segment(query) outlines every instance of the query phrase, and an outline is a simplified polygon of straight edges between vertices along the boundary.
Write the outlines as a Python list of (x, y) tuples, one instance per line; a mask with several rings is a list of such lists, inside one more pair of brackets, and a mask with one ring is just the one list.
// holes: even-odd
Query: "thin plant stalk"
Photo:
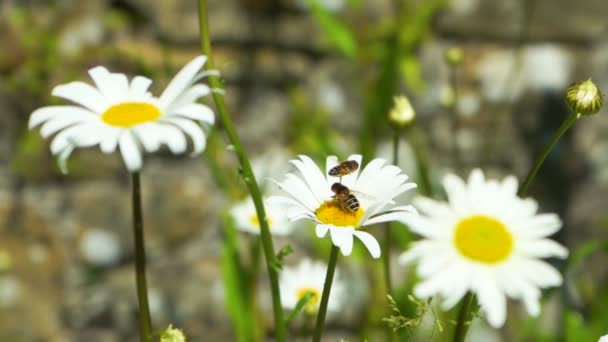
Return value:
[(459, 311), (457, 323), (454, 334), (453, 342), (464, 342), (470, 323), (469, 319), (471, 311), (475, 297), (473, 293), (468, 292), (463, 299), (462, 304)]
[[(283, 342), (286, 338), (286, 329), (283, 318), (283, 313), (280, 295), (278, 277), (278, 262), (275, 253), (262, 198), (261, 191), (253, 173), (250, 162), (237, 134), (223, 97), (220, 91), (223, 87), (219, 79), (215, 75), (210, 75), (209, 80), (211, 87), (215, 90), (213, 93), (213, 98), (225, 130), (240, 164), (242, 178), (248, 188), (255, 206), (260, 225), (260, 235), (268, 272), (271, 288), (272, 301), (275, 329), (275, 337), (278, 342)], [(213, 70), (214, 66), (208, 26), (208, 13), (206, 0), (198, 0), (201, 51), (208, 57), (206, 65), (206, 70)]]
[[(392, 295), (392, 286), (390, 264), (391, 242), (391, 225), (388, 223), (385, 232), (383, 259), (385, 286), (387, 294)], [(392, 143), (393, 161), (393, 165), (397, 165), (399, 161), (398, 155), (399, 153), (399, 149), (400, 133), (396, 130), (393, 135)]]
[(418, 177), (419, 177), (419, 185), (418, 189), (421, 194), (427, 196), (432, 196), (432, 187), (430, 179), (428, 163), (428, 159), (426, 151), (425, 140), (424, 134), (416, 125), (412, 125), (408, 130), (410, 140), (416, 161)]
[(152, 335), (152, 329), (151, 318), (148, 301), (148, 297), (146, 277), (146, 260), (144, 242), (143, 223), (141, 199), (141, 193), (140, 176), (138, 172), (132, 172), (132, 201), (133, 227), (135, 251), (135, 259), (136, 281), (137, 293), (139, 308), (140, 340), (143, 342), (148, 342)]
[(518, 194), (521, 197), (526, 195), (529, 187), (533, 181), (541, 166), (548, 155), (553, 148), (565, 133), (574, 123), (581, 115), (577, 113), (572, 113), (562, 124), (553, 136), (550, 141), (545, 147), (541, 154), (537, 158), (533, 166), (519, 189)]
[(331, 251), (326, 273), (322, 295), (316, 322), (316, 325), (313, 337), (313, 342), (320, 342), (322, 334), (324, 329), (325, 321), (331, 288), (334, 276), (339, 250), (338, 246), (332, 245)]

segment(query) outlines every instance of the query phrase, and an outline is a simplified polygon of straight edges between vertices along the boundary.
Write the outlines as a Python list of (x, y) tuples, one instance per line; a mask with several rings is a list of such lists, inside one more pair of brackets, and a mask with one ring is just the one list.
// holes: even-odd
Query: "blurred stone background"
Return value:
[[(86, 80), (86, 69), (101, 63), (115, 71), (152, 76), (159, 91), (176, 71), (199, 51), (196, 1), (170, 0), (21, 0), (2, 0), (0, 10), (0, 341), (135, 341), (137, 307), (134, 286), (128, 177), (118, 155), (106, 156), (94, 149), (77, 151), (70, 161), (70, 176), (61, 176), (44, 140), (27, 130), (28, 115), (37, 107), (61, 102), (50, 97), (52, 86), (75, 79)], [(515, 1), (454, 0), (437, 2), (411, 49), (413, 58), (400, 65), (401, 91), (409, 95), (417, 109), (435, 187), (448, 169), (465, 176), (473, 167), (482, 167), (495, 177), (513, 173), (521, 179), (554, 130), (568, 114), (562, 95), (570, 83), (592, 77), (604, 92), (608, 91), (608, 2), (600, 0), (529, 0)], [(356, 64), (331, 48), (303, 0), (210, 0), (210, 23), (217, 66), (225, 79), (228, 102), (245, 145), (253, 157), (281, 153), (289, 158), (301, 152), (321, 156), (323, 152), (357, 153), (360, 133), (368, 128), (362, 119), (367, 97), (374, 96), (373, 80), (379, 73), (373, 52), (362, 52)], [(220, 124), (203, 158), (175, 157), (166, 153), (147, 157), (143, 175), (144, 213), (153, 317), (157, 329), (172, 323), (184, 329), (192, 341), (233, 340), (232, 328), (223, 303), (220, 256), (223, 211), (244, 189), (238, 185), (236, 162), (224, 146)], [(566, 225), (556, 238), (573, 249), (591, 239), (608, 239), (608, 121), (605, 109), (594, 117), (581, 119), (549, 158), (530, 194), (541, 200), (543, 211), (558, 211)], [(391, 24), (394, 2), (387, 0), (362, 1), (324, 0), (321, 5), (354, 27), (355, 36), (373, 46)], [(585, 289), (601, 287), (608, 277), (605, 254), (585, 264), (586, 272), (568, 280), (574, 288), (586, 281)], [(361, 315), (357, 310), (329, 325), (328, 342), (343, 337), (357, 341), (355, 330)], [(388, 157), (389, 131), (382, 112), (375, 112), (375, 151)], [(447, 49), (461, 47), (464, 56), (461, 64), (451, 68), (444, 58)], [(416, 175), (412, 150), (404, 141), (401, 167)], [(585, 307), (585, 291), (573, 291), (574, 306)], [(411, 0), (413, 14), (426, 2)], [(306, 242), (276, 240), (279, 247), (288, 242), (307, 246)], [(271, 322), (269, 303), (261, 303), (263, 309)], [(493, 333), (478, 340), (485, 341), (500, 337)], [(228, 184), (228, 189), (217, 181), (222, 174)], [(509, 337), (509, 327), (500, 335)]]

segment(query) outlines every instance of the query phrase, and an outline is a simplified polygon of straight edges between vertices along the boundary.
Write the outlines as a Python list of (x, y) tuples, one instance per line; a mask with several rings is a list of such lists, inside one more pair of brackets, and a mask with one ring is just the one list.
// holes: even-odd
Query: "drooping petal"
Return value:
[(176, 154), (180, 154), (186, 151), (187, 147), (187, 142), (183, 132), (176, 127), (175, 126), (163, 124), (158, 126), (159, 136), (160, 140), (168, 146), (172, 153)]
[(99, 143), (101, 136), (99, 133), (104, 127), (97, 123), (88, 123), (88, 122), (69, 127), (61, 131), (55, 136), (50, 145), (51, 152), (54, 156), (64, 151), (70, 145), (77, 147), (88, 147), (93, 146)]
[(325, 236), (330, 229), (331, 226), (323, 224), (317, 224), (315, 230), (316, 234), (318, 238), (322, 238), (325, 237)]
[(488, 321), (493, 328), (499, 328), (503, 326), (506, 319), (506, 299), (503, 293), (499, 289), (496, 283), (488, 275), (478, 280), (479, 284), (476, 288), (477, 296), (481, 306), (487, 315)]
[(151, 153), (155, 152), (159, 150), (161, 145), (161, 134), (158, 124), (151, 122), (138, 125), (132, 128), (132, 133), (137, 139), (141, 144), (146, 152)]
[(361, 240), (361, 241), (368, 250), (373, 258), (376, 259), (381, 256), (381, 250), (379, 244), (375, 238), (370, 234), (366, 232), (358, 230), (355, 230), (352, 234)]
[(353, 228), (339, 227), (333, 227), (329, 229), (332, 241), (335, 246), (339, 247), (341, 251), (344, 256), (348, 256), (352, 253), (353, 245), (353, 234), (354, 230)]
[(135, 139), (130, 131), (125, 131), (120, 137), (119, 145), (122, 157), (125, 164), (127, 168), (130, 172), (136, 172), (142, 169), (143, 164), (142, 155), (140, 150), (135, 140)]
[(100, 144), (100, 148), (103, 154), (109, 154), (114, 153), (118, 145), (120, 134), (124, 131), (119, 128), (108, 128), (106, 132), (101, 139)]
[(57, 116), (43, 124), (41, 128), (40, 133), (43, 138), (47, 138), (53, 134), (59, 131), (75, 124), (96, 121), (100, 118), (98, 116), (91, 113), (82, 113), (77, 115), (65, 115)]
[(192, 156), (197, 155), (204, 151), (206, 144), (206, 138), (205, 134), (200, 126), (194, 122), (190, 120), (175, 117), (173, 118), (167, 118), (166, 121), (177, 126), (180, 129), (186, 133), (190, 138), (193, 143), (193, 149)]

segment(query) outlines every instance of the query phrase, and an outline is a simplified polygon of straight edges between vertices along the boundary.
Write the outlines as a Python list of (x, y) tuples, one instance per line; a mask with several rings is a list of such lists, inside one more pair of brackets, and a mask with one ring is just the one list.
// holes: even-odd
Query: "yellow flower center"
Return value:
[(319, 221), (325, 224), (330, 224), (336, 226), (349, 226), (356, 227), (364, 213), (364, 211), (361, 207), (355, 212), (349, 211), (342, 206), (338, 201), (333, 200), (324, 202), (316, 211), (315, 214)]
[[(257, 215), (256, 214), (252, 214), (249, 219), (252, 224), (258, 228), (260, 227), (260, 223)], [(271, 218), (267, 216), (266, 219), (268, 223), (269, 228), (271, 228), (273, 222)]]
[(146, 122), (158, 119), (161, 115), (160, 110), (155, 106), (149, 103), (127, 102), (128, 103), (123, 103), (112, 106), (101, 115), (102, 120), (109, 125), (121, 127), (129, 127)]
[(476, 261), (490, 264), (497, 263), (505, 259), (511, 254), (513, 247), (513, 239), (511, 234), (503, 224), (497, 220), (486, 216), (479, 215), (466, 218), (460, 221), (456, 228), (454, 239), (454, 243), (461, 254)]
[(296, 296), (297, 296), (298, 301), (308, 294), (312, 294), (311, 298), (307, 302), (304, 307), (305, 312), (309, 314), (314, 314), (318, 311), (318, 306), (321, 295), (320, 291), (317, 289), (308, 287), (299, 289)]

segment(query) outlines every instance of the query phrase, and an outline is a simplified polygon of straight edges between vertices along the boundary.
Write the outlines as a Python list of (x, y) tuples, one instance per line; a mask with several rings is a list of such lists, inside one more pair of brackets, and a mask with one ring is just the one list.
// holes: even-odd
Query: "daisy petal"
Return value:
[(140, 150), (131, 132), (127, 131), (120, 136), (119, 144), (122, 157), (125, 164), (127, 168), (130, 172), (136, 172), (142, 169), (143, 164), (142, 155)]
[(140, 76), (135, 76), (132, 80), (128, 90), (129, 97), (142, 97), (146, 95), (148, 90), (152, 83), (152, 80), (146, 77)]
[(89, 122), (93, 121), (98, 120), (98, 116), (91, 113), (82, 113), (77, 115), (66, 115), (58, 116), (52, 119), (47, 121), (41, 128), (40, 133), (43, 138), (47, 138), (53, 134), (69, 126), (79, 123)]
[(207, 58), (206, 56), (198, 56), (181, 69), (175, 76), (164, 91), (160, 97), (159, 100), (161, 107), (166, 108), (170, 106), (172, 102), (192, 84), (196, 75), (206, 62)]
[(119, 85), (119, 81), (103, 66), (98, 66), (89, 70), (89, 74), (95, 83), (97, 87), (105, 99), (110, 105), (115, 104), (120, 100), (120, 95), (116, 89)]
[(101, 151), (105, 154), (109, 154), (114, 153), (118, 145), (120, 134), (124, 131), (121, 129), (108, 129), (107, 132), (103, 136), (100, 142), (100, 147)]
[(337, 227), (333, 227), (329, 229), (332, 241), (335, 246), (339, 247), (341, 251), (344, 256), (348, 256), (352, 253), (353, 245), (353, 234), (354, 228)]
[(163, 142), (168, 146), (172, 153), (176, 154), (180, 154), (186, 151), (187, 147), (187, 142), (185, 137), (182, 131), (177, 128), (173, 126), (167, 125), (159, 125), (158, 129), (162, 143)]
[(517, 245), (517, 250), (522, 253), (529, 257), (543, 258), (556, 257), (563, 258), (567, 258), (568, 254), (568, 249), (553, 240), (545, 239), (540, 240), (520, 241)]
[(109, 106), (107, 101), (100, 92), (99, 90), (92, 86), (83, 82), (78, 81), (56, 86), (51, 93), (53, 96), (60, 97), (83, 106), (83, 107), (87, 108), (96, 113), (103, 113)]
[(209, 124), (214, 124), (215, 119), (213, 111), (209, 107), (205, 105), (195, 103), (192, 103), (179, 107), (172, 111), (167, 115), (174, 116), (182, 116), (194, 120)]
[(497, 285), (488, 275), (480, 279), (480, 285), (477, 286), (476, 292), (481, 306), (487, 315), (488, 321), (492, 327), (499, 328), (503, 326), (506, 319), (506, 298), (500, 291)]
[(177, 126), (183, 131), (188, 134), (193, 143), (193, 151), (191, 155), (194, 156), (199, 154), (204, 150), (206, 145), (205, 134), (200, 126), (194, 122), (190, 120), (178, 118), (168, 118), (167, 121)]
[(322, 238), (325, 237), (325, 236), (330, 229), (330, 226), (322, 224), (317, 224), (316, 227), (316, 234), (318, 238)]
[(151, 123), (146, 123), (135, 126), (131, 131), (137, 139), (141, 144), (146, 152), (150, 153), (155, 152), (159, 150), (161, 145), (160, 130), (158, 124), (149, 122)]
[(375, 238), (370, 234), (366, 232), (358, 230), (355, 230), (352, 235), (356, 236), (361, 241), (368, 250), (374, 259), (380, 258), (381, 254), (381, 250), (379, 244)]
[(47, 107), (43, 107), (36, 110), (32, 113), (29, 120), (28, 127), (31, 129), (47, 121), (67, 116), (72, 117), (88, 117), (94, 114), (88, 110), (80, 107), (72, 106), (49, 106)]

